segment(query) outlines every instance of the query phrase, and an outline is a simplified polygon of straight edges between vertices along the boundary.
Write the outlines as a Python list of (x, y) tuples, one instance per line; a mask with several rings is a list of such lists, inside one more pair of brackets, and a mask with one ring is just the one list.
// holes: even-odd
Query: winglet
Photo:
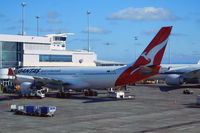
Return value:
[(171, 32), (172, 28), (172, 26), (168, 26), (170, 27), (162, 27), (155, 37), (154, 38), (142, 53), (138, 59), (133, 63), (127, 66), (127, 67), (121, 74), (118, 78), (115, 83), (115, 86), (122, 86), (127, 84), (134, 83), (141, 80), (145, 79), (154, 75), (158, 74), (161, 67), (160, 64), (162, 60), (165, 49), (167, 44), (168, 38)]
[(15, 75), (12, 69), (10, 67), (8, 70), (8, 76), (14, 76)]

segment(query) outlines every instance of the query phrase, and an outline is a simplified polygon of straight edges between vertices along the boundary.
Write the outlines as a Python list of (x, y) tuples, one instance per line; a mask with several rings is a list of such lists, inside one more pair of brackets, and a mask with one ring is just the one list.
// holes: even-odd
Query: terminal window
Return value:
[(66, 41), (66, 37), (54, 37), (54, 41)]
[(22, 43), (14, 42), (0, 42), (0, 67), (5, 68), (10, 67), (14, 67), (18, 66), (18, 63), (21, 62), (22, 62)]
[(46, 55), (42, 54), (44, 55), (39, 55), (39, 58), (40, 62), (72, 62), (72, 55)]

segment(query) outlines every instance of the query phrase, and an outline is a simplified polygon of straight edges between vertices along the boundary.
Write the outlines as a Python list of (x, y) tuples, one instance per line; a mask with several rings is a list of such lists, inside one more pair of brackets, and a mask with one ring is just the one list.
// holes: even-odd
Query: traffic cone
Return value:
[(24, 101), (26, 101), (26, 98), (24, 98)]
[(10, 107), (10, 103), (7, 104), (8, 108)]
[(176, 100), (175, 99), (174, 104), (176, 104)]

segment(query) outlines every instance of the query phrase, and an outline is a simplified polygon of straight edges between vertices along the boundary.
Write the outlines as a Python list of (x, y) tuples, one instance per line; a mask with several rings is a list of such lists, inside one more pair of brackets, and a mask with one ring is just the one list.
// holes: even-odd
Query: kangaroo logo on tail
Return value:
[[(127, 66), (129, 67), (124, 71), (122, 73), (116, 81), (115, 84), (115, 86), (120, 86), (136, 82), (149, 77), (155, 75), (159, 73), (160, 65), (167, 43), (172, 27), (173, 26), (168, 27), (162, 27), (155, 37), (154, 38), (142, 53), (141, 56), (132, 64)], [(145, 70), (147, 72), (149, 72), (144, 74)]]
[[(146, 61), (146, 62), (150, 62), (143, 66), (149, 66), (153, 65), (154, 60), (157, 53), (166, 46), (168, 39), (166, 40), (160, 44), (151, 49), (147, 54), (147, 52), (143, 52), (141, 55), (142, 58), (143, 56)], [(135, 70), (130, 73), (132, 74), (137, 70)]]
[(148, 53), (146, 52), (142, 53), (141, 57), (142, 56), (147, 60), (151, 62), (146, 65), (153, 65), (153, 62), (156, 55), (160, 50), (166, 46), (168, 39), (166, 40), (160, 44), (151, 49)]

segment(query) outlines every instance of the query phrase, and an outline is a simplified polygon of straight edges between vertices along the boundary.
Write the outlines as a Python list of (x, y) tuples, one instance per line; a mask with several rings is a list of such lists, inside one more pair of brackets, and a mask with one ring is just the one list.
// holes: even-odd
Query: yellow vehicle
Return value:
[(16, 85), (16, 88), (17, 92), (20, 92), (20, 85)]

